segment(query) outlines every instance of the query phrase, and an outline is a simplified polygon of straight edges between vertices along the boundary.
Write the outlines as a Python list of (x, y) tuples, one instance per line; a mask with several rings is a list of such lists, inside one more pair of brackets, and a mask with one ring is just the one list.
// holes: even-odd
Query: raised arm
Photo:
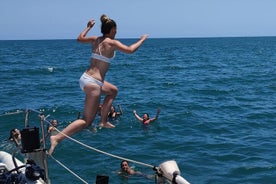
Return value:
[(15, 143), (16, 147), (19, 147), (20, 145), (19, 140), (17, 138), (13, 137), (13, 142)]
[(143, 42), (147, 39), (148, 35), (142, 35), (140, 39), (136, 42), (132, 44), (129, 46), (123, 44), (119, 41), (117, 40), (113, 40), (113, 45), (115, 49), (120, 51), (126, 53), (130, 54), (134, 52), (141, 46)]
[(133, 113), (137, 120), (140, 120), (138, 121), (143, 122), (143, 120), (136, 112), (136, 110), (133, 110)]
[(120, 112), (116, 112), (120, 115), (124, 114), (123, 113), (122, 109), (120, 105), (121, 104), (118, 105), (119, 111)]
[(87, 24), (87, 26), (79, 35), (77, 39), (79, 42), (84, 43), (89, 43), (94, 42), (97, 38), (97, 36), (90, 36), (88, 37), (86, 36), (87, 34), (93, 26), (94, 26), (95, 22), (94, 20), (90, 20)]
[(159, 109), (161, 108), (158, 108), (156, 113), (155, 117), (150, 119), (151, 123), (152, 122), (158, 119), (159, 114), (161, 110)]

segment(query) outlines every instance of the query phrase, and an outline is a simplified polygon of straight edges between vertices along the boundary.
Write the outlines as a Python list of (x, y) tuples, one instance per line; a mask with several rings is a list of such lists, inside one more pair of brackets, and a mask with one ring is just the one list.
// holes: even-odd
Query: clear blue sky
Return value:
[(171, 37), (212, 37), (245, 36), (276, 36), (276, 0), (1, 0), (0, 5), (0, 40), (35, 39), (75, 39), (78, 35), (85, 27), (88, 20), (92, 18), (96, 19), (96, 24), (93, 30), (89, 34), (100, 35), (100, 16), (104, 13), (117, 22), (117, 38), (136, 38), (145, 33), (149, 34), (150, 38)]

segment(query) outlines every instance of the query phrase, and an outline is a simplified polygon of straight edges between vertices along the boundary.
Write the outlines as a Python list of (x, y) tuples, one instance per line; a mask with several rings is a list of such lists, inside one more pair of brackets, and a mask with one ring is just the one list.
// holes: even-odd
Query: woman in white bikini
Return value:
[(135, 52), (142, 44), (148, 36), (143, 34), (140, 39), (135, 43), (129, 46), (123, 44), (119, 41), (114, 39), (116, 34), (116, 25), (115, 21), (109, 18), (105, 15), (102, 15), (101, 18), (102, 25), (101, 26), (101, 31), (103, 35), (99, 37), (97, 36), (85, 36), (94, 25), (96, 21), (90, 20), (87, 24), (87, 26), (84, 31), (82, 31), (78, 37), (78, 41), (82, 43), (88, 43), (92, 44), (92, 52), (90, 65), (86, 71), (84, 72), (79, 81), (81, 89), (85, 92), (86, 95), (85, 100), (84, 115), (82, 119), (78, 119), (69, 125), (60, 133), (54, 136), (51, 136), (51, 147), (49, 151), (50, 156), (59, 142), (66, 138), (65, 133), (68, 137), (91, 125), (96, 115), (99, 106), (100, 98), (102, 94), (106, 95), (102, 106), (101, 117), (99, 127), (112, 128), (116, 127), (109, 122), (107, 120), (108, 113), (113, 102), (116, 96), (118, 91), (117, 87), (110, 83), (104, 80), (111, 61), (115, 56), (115, 51), (117, 50), (129, 54)]

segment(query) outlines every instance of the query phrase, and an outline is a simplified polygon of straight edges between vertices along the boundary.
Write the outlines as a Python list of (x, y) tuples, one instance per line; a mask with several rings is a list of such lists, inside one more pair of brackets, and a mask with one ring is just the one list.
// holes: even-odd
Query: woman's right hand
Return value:
[(90, 22), (87, 23), (87, 27), (90, 28), (92, 28), (95, 23), (95, 20), (92, 19), (88, 21)]

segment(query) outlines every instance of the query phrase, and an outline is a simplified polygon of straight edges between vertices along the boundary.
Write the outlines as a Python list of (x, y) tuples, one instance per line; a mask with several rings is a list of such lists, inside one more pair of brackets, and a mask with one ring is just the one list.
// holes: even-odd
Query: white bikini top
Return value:
[(102, 41), (99, 39), (97, 39), (98, 44), (98, 48), (97, 48), (99, 52), (99, 54), (97, 53), (92, 52), (91, 57), (91, 58), (95, 59), (109, 63), (112, 61), (110, 60), (113, 60), (115, 56), (115, 51), (113, 57), (109, 58), (104, 56), (101, 54), (101, 48), (103, 39)]
[(102, 55), (96, 53), (92, 53), (91, 56), (91, 58), (95, 59), (109, 63), (112, 61), (110, 60), (113, 60), (115, 56), (115, 52), (114, 51), (114, 56), (111, 58), (106, 57)]

